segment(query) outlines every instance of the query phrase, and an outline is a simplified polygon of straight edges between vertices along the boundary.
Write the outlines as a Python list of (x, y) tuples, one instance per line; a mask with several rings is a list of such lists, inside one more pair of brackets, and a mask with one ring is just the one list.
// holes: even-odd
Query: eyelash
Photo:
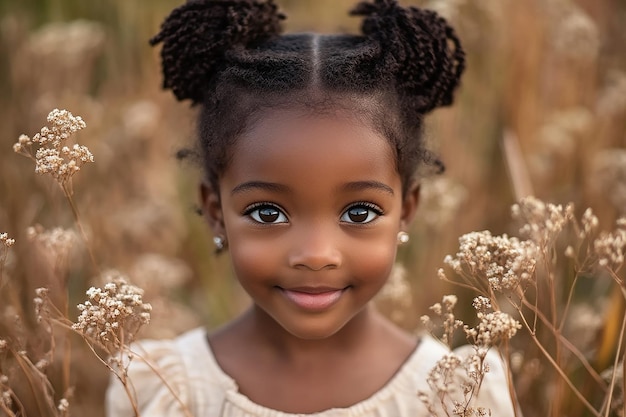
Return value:
[[(287, 223), (288, 220), (284, 210), (274, 203), (266, 202), (258, 202), (249, 206), (243, 211), (243, 215), (247, 216), (257, 223), (266, 225)], [(378, 217), (384, 215), (384, 211), (377, 205), (373, 203), (365, 201), (359, 201), (351, 204), (342, 210), (340, 218), (341, 219), (352, 209), (358, 207), (364, 207), (376, 214), (375, 218), (366, 222), (357, 222), (341, 221), (344, 223), (355, 225), (363, 225), (368, 224), (375, 220)], [(284, 216), (287, 221), (275, 222), (264, 222), (256, 219), (251, 215), (259, 209), (266, 207), (270, 207), (278, 211), (280, 216)]]
[(258, 202), (252, 204), (245, 208), (242, 214), (251, 218), (254, 222), (262, 225), (281, 224), (286, 222), (280, 222), (276, 223), (272, 222), (263, 222), (253, 218), (252, 213), (253, 213), (261, 208), (270, 207), (276, 210), (283, 216), (287, 218), (285, 211), (277, 205), (273, 203), (267, 202)]
[(366, 222), (344, 222), (352, 225), (356, 225), (363, 226), (368, 224), (374, 221), (379, 217), (385, 214), (381, 207), (373, 203), (365, 201), (361, 201), (353, 203), (348, 206), (342, 211), (341, 218), (345, 215), (352, 209), (358, 207), (364, 207), (370, 210), (376, 214), (376, 218)]
[(378, 215), (383, 215), (384, 213), (383, 209), (379, 206), (376, 204), (370, 202), (364, 201), (360, 201), (351, 204), (344, 209), (343, 212), (345, 212), (350, 209), (352, 208), (361, 206), (366, 207), (372, 210)]

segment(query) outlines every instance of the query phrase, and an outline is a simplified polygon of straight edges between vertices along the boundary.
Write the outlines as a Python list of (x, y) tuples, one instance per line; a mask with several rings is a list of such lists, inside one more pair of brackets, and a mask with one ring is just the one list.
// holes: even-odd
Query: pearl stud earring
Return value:
[(217, 253), (218, 252), (224, 249), (225, 245), (225, 238), (221, 236), (215, 236), (213, 239), (214, 244), (216, 248)]
[(399, 245), (405, 244), (410, 241), (410, 237), (407, 232), (402, 231), (400, 231), (397, 236), (397, 241)]

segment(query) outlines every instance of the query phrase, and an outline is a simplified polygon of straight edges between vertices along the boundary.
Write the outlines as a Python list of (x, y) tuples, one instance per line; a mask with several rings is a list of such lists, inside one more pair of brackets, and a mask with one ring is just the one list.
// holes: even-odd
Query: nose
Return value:
[(297, 233), (294, 233), (292, 246), (289, 255), (289, 267), (306, 269), (317, 271), (327, 269), (335, 269), (340, 267), (342, 262), (342, 255), (339, 246), (339, 242), (340, 238), (328, 227), (324, 227), (319, 224), (314, 224), (307, 227), (298, 228)]

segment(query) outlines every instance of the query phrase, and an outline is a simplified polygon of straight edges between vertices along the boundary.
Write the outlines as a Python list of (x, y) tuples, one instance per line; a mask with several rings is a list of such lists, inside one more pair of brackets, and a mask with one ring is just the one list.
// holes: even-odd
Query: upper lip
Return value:
[(323, 286), (301, 286), (298, 287), (283, 288), (284, 290), (311, 294), (320, 294), (330, 292), (334, 292), (342, 290), (346, 288), (342, 288)]

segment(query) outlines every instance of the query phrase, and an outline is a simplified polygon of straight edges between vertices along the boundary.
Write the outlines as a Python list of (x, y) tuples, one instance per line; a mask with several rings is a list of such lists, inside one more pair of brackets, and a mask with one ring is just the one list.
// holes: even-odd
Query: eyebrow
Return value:
[(232, 195), (245, 192), (252, 190), (258, 189), (273, 192), (277, 192), (286, 193), (290, 191), (289, 187), (281, 184), (268, 182), (258, 181), (248, 181), (250, 182), (245, 182), (238, 185), (232, 189), (231, 194)]
[[(290, 188), (285, 185), (276, 183), (260, 181), (248, 181), (240, 184), (233, 188), (231, 195), (242, 193), (255, 189), (281, 193), (286, 193), (290, 192)], [(393, 196), (395, 194), (393, 189), (389, 186), (383, 183), (376, 181), (357, 181), (344, 184), (341, 188), (345, 191), (351, 191), (351, 192), (367, 190), (376, 190), (384, 192)]]
[(395, 191), (389, 186), (383, 183), (376, 181), (357, 181), (355, 182), (351, 182), (344, 185), (341, 187), (346, 191), (360, 191), (372, 189), (382, 191), (393, 196)]

